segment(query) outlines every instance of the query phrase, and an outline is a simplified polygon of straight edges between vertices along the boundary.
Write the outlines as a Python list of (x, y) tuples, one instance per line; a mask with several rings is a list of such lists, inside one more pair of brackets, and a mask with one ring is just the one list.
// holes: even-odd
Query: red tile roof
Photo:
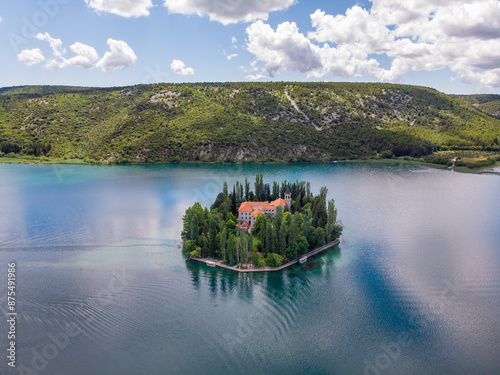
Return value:
[(251, 202), (243, 202), (240, 206), (238, 210), (238, 211), (247, 212), (251, 212), (252, 210)]
[(260, 214), (264, 214), (264, 211), (263, 211), (259, 209), (256, 209), (252, 211), (251, 215), (252, 217), (256, 217)]
[(255, 209), (271, 209), (275, 210), (276, 206), (280, 205), (284, 207), (286, 206), (286, 202), (281, 198), (278, 199), (273, 201), (269, 203), (269, 202), (242, 202), (238, 210), (238, 211), (245, 212), (251, 212)]
[(271, 204), (275, 206), (280, 205), (282, 206), (286, 206), (286, 201), (285, 203), (284, 199), (280, 198), (279, 199), (272, 201)]

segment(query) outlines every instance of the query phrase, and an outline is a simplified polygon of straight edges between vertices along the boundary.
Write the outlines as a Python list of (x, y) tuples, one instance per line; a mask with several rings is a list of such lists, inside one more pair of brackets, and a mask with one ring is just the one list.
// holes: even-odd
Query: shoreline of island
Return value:
[(229, 266), (222, 263), (222, 261), (205, 258), (191, 257), (187, 259), (207, 264), (213, 264), (217, 267), (229, 270), (243, 273), (256, 272), (273, 272), (280, 271), (298, 263), (300, 259), (305, 257), (308, 258), (311, 256), (318, 254), (341, 243), (339, 237), (337, 239), (315, 249), (310, 251), (305, 254), (290, 261), (278, 267), (258, 267), (251, 265), (247, 268), (239, 268), (235, 266)]

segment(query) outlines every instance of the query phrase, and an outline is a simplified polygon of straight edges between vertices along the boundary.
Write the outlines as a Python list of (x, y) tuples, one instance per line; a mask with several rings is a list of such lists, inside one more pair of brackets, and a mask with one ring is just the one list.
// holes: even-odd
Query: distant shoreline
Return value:
[(217, 267), (243, 273), (254, 272), (273, 272), (280, 271), (293, 265), (298, 263), (300, 258), (312, 256), (339, 244), (340, 242), (339, 237), (337, 239), (313, 250), (282, 265), (278, 267), (257, 267), (251, 266), (248, 268), (244, 269), (233, 266), (228, 266), (224, 264), (220, 261), (211, 260), (206, 258), (201, 258), (189, 257), (190, 260), (192, 260), (207, 264), (215, 264)]
[[(435, 164), (422, 161), (412, 160), (407, 160), (398, 158), (392, 159), (366, 159), (340, 160), (333, 162), (317, 161), (319, 162), (299, 162), (293, 163), (276, 161), (260, 163), (255, 162), (247, 163), (243, 162), (239, 163), (210, 162), (196, 161), (181, 161), (177, 163), (148, 163), (126, 164), (103, 164), (89, 163), (79, 159), (66, 159), (44, 160), (0, 157), (0, 164), (13, 164), (36, 165), (96, 165), (100, 166), (111, 165), (125, 165), (129, 166), (150, 165), (192, 164), (209, 165), (291, 165), (324, 164), (359, 163), (388, 164), (400, 164), (415, 165), (438, 169), (448, 169), (448, 167), (440, 164)], [(454, 170), (459, 173), (486, 174), (492, 174), (487, 169), (500, 166), (500, 161), (496, 161), (495, 165), (479, 168), (455, 167)]]

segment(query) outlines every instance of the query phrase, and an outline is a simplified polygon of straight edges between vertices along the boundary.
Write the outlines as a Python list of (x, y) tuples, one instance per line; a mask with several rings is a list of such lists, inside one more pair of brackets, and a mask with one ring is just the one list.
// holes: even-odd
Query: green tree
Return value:
[(237, 266), (239, 266), (241, 262), (240, 257), (241, 241), (241, 237), (242, 236), (238, 235), (236, 237), (236, 262)]
[(201, 249), (200, 247), (196, 247), (195, 250), (191, 251), (189, 254), (190, 257), (200, 257), (201, 255)]
[(226, 223), (230, 220), (232, 220), (234, 222), (238, 221), (237, 220), (236, 216), (233, 213), (229, 212), (226, 216)]
[(342, 233), (342, 226), (337, 220), (337, 210), (334, 203), (333, 199), (328, 202), (328, 219), (327, 224), (325, 228), (325, 237), (327, 242), (332, 241), (339, 237)]
[(195, 240), (186, 240), (184, 243), (184, 248), (185, 252), (189, 254), (194, 251), (196, 250), (197, 245)]
[(222, 228), (220, 235), (220, 245), (222, 253), (222, 260), (225, 261), (226, 259), (226, 249), (227, 237), (227, 233), (225, 224), (221, 224)]
[(207, 257), (209, 251), (208, 244), (208, 239), (206, 235), (205, 234), (201, 234), (198, 238), (198, 243), (200, 248), (201, 246), (201, 256), (203, 257)]
[(236, 189), (234, 185), (233, 186), (233, 191), (231, 195), (231, 212), (234, 214), (236, 214), (237, 210), (236, 201)]
[(288, 211), (283, 214), (283, 223), (285, 226), (285, 231), (288, 232), (289, 230), (292, 219), (292, 215), (291, 212)]
[(328, 189), (324, 186), (320, 188), (320, 195), (319, 193), (321, 200), (325, 203), (326, 201), (326, 196), (327, 198)]
[[(248, 239), (248, 243), (247, 250), (248, 257), (250, 257), (253, 252), (254, 245), (253, 244), (253, 236), (254, 235), (250, 234)], [(248, 259), (247, 262), (248, 264)]]
[(298, 256), (299, 246), (296, 241), (287, 248), (286, 253), (287, 258), (291, 260), (297, 258)]
[(192, 208), (188, 208), (185, 213), (183, 217), (183, 229), (181, 233), (181, 238), (182, 238), (184, 242), (191, 240), (192, 231), (191, 227), (192, 219)]
[(310, 210), (307, 210), (305, 215), (303, 218), (303, 229), (302, 231), (305, 238), (309, 238), (309, 236), (311, 232), (311, 228), (312, 214)]
[(281, 225), (282, 227), (283, 217), (283, 210), (281, 206), (277, 206), (276, 208), (276, 212), (275, 216), (273, 220), (273, 226), (276, 236), (278, 236)]
[(215, 253), (217, 249), (217, 225), (215, 219), (211, 216), (209, 223), (209, 251), (211, 256), (214, 257)]
[(245, 200), (248, 201), (250, 196), (250, 183), (246, 177), (245, 179)]
[(280, 229), (278, 235), (278, 242), (277, 240), (279, 247), (279, 254), (283, 256), (285, 255), (286, 245), (286, 241), (285, 226), (281, 224)]
[(325, 243), (325, 236), (324, 229), (320, 227), (319, 228), (315, 228), (312, 234), (312, 239), (311, 244), (310, 244), (313, 249), (324, 245)]
[(272, 195), (272, 199), (275, 200), (279, 198), (280, 198), (279, 185), (279, 183), (275, 181), (273, 181)]
[(231, 207), (232, 202), (230, 197), (226, 197), (223, 203), (222, 202), (219, 208), (219, 212), (224, 216), (222, 217), (226, 218), (227, 214), (230, 213)]
[(258, 265), (258, 261), (259, 263), (260, 256), (257, 252), (253, 252), (252, 255), (252, 264), (257, 267)]
[(300, 212), (301, 210), (301, 192), (299, 192), (297, 199), (292, 202), (292, 207), (294, 207), (294, 212)]
[(202, 207), (200, 203), (196, 202), (193, 206), (187, 209), (185, 214), (183, 217), (183, 230), (180, 236), (185, 240), (197, 240), (200, 230), (203, 226), (206, 220), (205, 216), (205, 212)]
[(327, 223), (327, 217), (326, 204), (322, 197), (323, 196), (318, 196), (313, 199), (312, 204), (312, 213), (313, 217), (311, 226), (315, 227), (324, 227)]
[(278, 267), (282, 265), (283, 263), (283, 258), (281, 255), (273, 253), (268, 253), (266, 257), (266, 263), (271, 267)]
[(266, 230), (265, 251), (268, 253), (270, 253), (274, 252), (273, 243), (273, 229), (271, 225), (271, 220), (267, 221)]
[(307, 238), (301, 235), (300, 234), (297, 242), (298, 244), (298, 256), (300, 256), (308, 252), (310, 248)]
[(267, 218), (264, 214), (260, 213), (257, 217), (254, 224), (254, 228), (253, 233), (257, 236), (262, 238), (262, 234), (263, 232), (265, 236), (265, 230), (267, 223)]
[(197, 241), (199, 232), (198, 219), (198, 214), (197, 216), (196, 213), (192, 215), (192, 218), (190, 226), (191, 231), (190, 238)]
[(236, 232), (236, 223), (232, 220), (231, 219), (226, 222), (226, 225), (227, 229), (230, 233), (235, 234)]
[(255, 189), (254, 193), (257, 201), (262, 201), (263, 199), (263, 188), (264, 190), (262, 174), (258, 175), (256, 175), (256, 179), (254, 185), (254, 189)]
[(217, 196), (216, 200), (214, 202), (211, 207), (211, 210), (217, 209), (219, 208), (221, 204), (223, 204), (226, 198), (227, 197), (223, 194), (225, 193), (220, 192)]
[(295, 213), (292, 217), (288, 233), (288, 243), (289, 247), (293, 244), (297, 242), (298, 234), (298, 213)]
[(229, 265), (233, 266), (234, 264), (235, 253), (236, 247), (235, 235), (231, 233), (229, 236), (229, 238), (227, 246), (227, 250), (229, 258)]

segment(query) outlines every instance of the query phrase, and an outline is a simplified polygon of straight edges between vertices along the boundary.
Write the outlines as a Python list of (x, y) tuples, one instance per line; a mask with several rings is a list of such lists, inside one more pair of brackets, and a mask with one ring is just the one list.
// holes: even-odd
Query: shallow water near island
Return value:
[[(328, 165), (201, 165), (129, 166), (54, 166), (0, 165), (0, 275), (6, 280), (7, 262), (17, 262), (17, 365), (45, 374), (306, 374), (492, 374), (500, 372), (500, 177), (493, 175), (470, 175), (409, 165), (340, 163)], [(328, 198), (334, 198), (345, 230), (339, 246), (279, 273), (238, 274), (185, 260), (179, 247), (182, 215), (195, 201), (210, 206), (226, 180), (231, 184), (246, 177), (253, 183), (256, 173), (263, 173), (265, 181), (307, 180), (316, 194), (321, 186), (328, 186)], [(6, 282), (0, 283), (0, 310), (6, 315)], [(7, 343), (5, 318), (0, 334), (2, 348)], [(16, 373), (1, 360), (0, 374)]]

